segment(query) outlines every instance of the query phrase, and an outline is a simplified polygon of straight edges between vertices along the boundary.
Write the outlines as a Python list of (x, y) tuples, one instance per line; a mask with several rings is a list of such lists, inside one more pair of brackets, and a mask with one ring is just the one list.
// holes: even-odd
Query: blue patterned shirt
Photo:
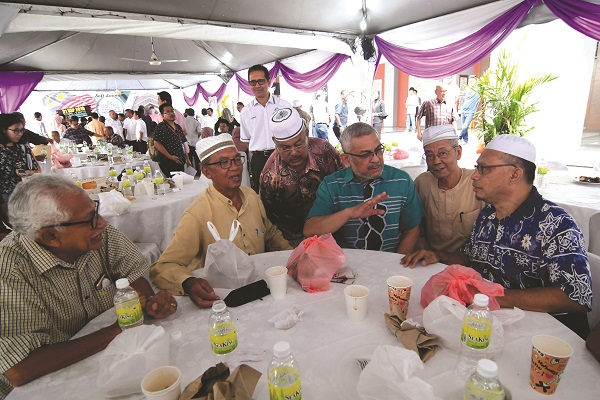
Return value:
[(471, 262), (471, 267), (481, 273), (484, 278), (497, 283), (508, 289), (523, 289), (539, 287), (558, 287), (574, 301), (591, 309), (592, 301), (592, 284), (583, 235), (571, 216), (563, 209), (555, 204), (542, 198), (534, 186), (531, 194), (516, 210), (501, 221), (497, 220), (495, 207), (488, 205), (482, 209), (475, 223), (472, 234), (464, 249)]
[[(420, 223), (424, 213), (422, 205), (412, 180), (406, 172), (390, 166), (385, 165), (380, 178), (373, 181), (373, 197), (385, 191), (390, 198), (378, 204), (386, 211), (383, 215), (384, 225), (381, 233), (383, 241), (380, 251), (395, 252), (402, 238), (402, 232), (417, 227)], [(317, 191), (317, 197), (307, 217), (331, 215), (337, 212), (363, 203), (364, 197), (365, 184), (355, 179), (351, 168), (345, 168), (324, 178)], [(366, 248), (360, 244), (359, 231), (364, 223), (363, 219), (349, 219), (338, 231), (333, 233), (334, 237), (339, 245), (344, 248)]]

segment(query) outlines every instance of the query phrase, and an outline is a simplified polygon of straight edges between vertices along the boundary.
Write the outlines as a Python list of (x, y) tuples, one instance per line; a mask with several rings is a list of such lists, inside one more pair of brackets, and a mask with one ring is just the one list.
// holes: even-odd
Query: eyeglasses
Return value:
[(205, 164), (203, 165), (205, 166), (209, 166), (219, 164), (222, 169), (229, 169), (232, 165), (232, 163), (238, 166), (244, 165), (243, 164), (245, 160), (245, 156), (239, 155), (235, 157), (230, 159), (222, 159), (219, 161), (213, 163)]
[(23, 134), (25, 131), (25, 129), (15, 129), (7, 128), (7, 130), (9, 130), (17, 134)]
[(481, 176), (487, 170), (499, 167), (509, 166), (513, 167), (517, 167), (515, 165), (511, 164), (506, 164), (488, 165), (486, 166), (478, 164), (475, 164), (475, 168)]
[(436, 156), (440, 159), (445, 159), (449, 156), (450, 152), (456, 148), (456, 146), (454, 146), (449, 150), (442, 150), (440, 151), (436, 154), (432, 153), (428, 153), (424, 154), (424, 158), (428, 161), (432, 161), (434, 160)]
[(304, 137), (302, 140), (298, 141), (291, 146), (282, 146), (276, 145), (277, 151), (281, 154), (287, 154), (294, 150), (297, 152), (301, 151), (306, 145), (307, 143), (307, 137)]
[(42, 227), (41, 229), (45, 228), (58, 227), (62, 227), (78, 225), (91, 224), (91, 229), (95, 229), (97, 226), (99, 214), (98, 215), (99, 208), (99, 204), (100, 204), (99, 200), (94, 200), (95, 204), (95, 208), (93, 216), (89, 220), (74, 222), (66, 222), (58, 224), (46, 226)]
[(265, 84), (268, 81), (265, 79), (259, 79), (257, 80), (250, 80), (249, 82), (250, 86), (255, 87), (253, 86), (261, 85), (261, 86)]
[(163, 114), (173, 114), (176, 112), (173, 110), (168, 110), (170, 111), (165, 110), (164, 112), (163, 110)]
[(359, 154), (355, 154), (344, 151), (345, 154), (352, 156), (357, 157), (363, 160), (368, 160), (372, 159), (373, 155), (375, 154), (379, 157), (380, 157), (384, 154), (385, 148), (383, 144), (378, 145), (373, 151), (366, 152)]

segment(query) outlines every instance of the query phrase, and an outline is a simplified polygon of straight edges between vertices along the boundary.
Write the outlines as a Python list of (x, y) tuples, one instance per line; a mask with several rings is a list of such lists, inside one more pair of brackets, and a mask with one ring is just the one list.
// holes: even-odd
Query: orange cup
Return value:
[(410, 278), (402, 276), (392, 276), (387, 279), (390, 312), (393, 312), (393, 306), (396, 305), (398, 306), (406, 318), (409, 302), (413, 282)]
[(535, 335), (532, 340), (532, 350), (530, 380), (530, 386), (535, 390), (540, 393), (548, 395), (553, 394), (556, 390), (561, 377), (573, 352), (572, 347), (566, 342), (559, 338), (547, 335)]

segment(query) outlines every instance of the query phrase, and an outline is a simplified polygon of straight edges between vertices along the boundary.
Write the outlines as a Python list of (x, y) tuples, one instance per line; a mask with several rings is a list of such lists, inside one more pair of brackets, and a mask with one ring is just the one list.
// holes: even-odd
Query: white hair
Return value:
[(66, 195), (79, 193), (83, 190), (73, 183), (69, 178), (57, 175), (35, 174), (17, 185), (11, 195), (8, 204), (9, 219), (14, 231), (34, 241), (36, 235), (43, 227), (57, 224), (67, 221), (71, 216), (71, 211), (64, 208), (60, 198)]
[(369, 124), (362, 122), (355, 122), (347, 127), (342, 133), (340, 137), (340, 143), (342, 148), (344, 152), (351, 151), (351, 139), (369, 135), (375, 133), (378, 139), (381, 139), (380, 134)]

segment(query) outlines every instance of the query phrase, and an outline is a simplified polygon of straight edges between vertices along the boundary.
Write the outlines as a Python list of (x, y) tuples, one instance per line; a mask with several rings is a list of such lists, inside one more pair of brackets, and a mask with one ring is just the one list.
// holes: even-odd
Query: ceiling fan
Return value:
[(151, 41), (152, 53), (150, 59), (151, 60), (145, 60), (126, 58), (120, 58), (120, 59), (129, 61), (144, 62), (149, 62), (147, 63), (153, 66), (158, 66), (162, 63), (186, 62), (189, 61), (184, 59), (168, 60), (159, 60), (154, 48), (153, 38), (151, 36)]

